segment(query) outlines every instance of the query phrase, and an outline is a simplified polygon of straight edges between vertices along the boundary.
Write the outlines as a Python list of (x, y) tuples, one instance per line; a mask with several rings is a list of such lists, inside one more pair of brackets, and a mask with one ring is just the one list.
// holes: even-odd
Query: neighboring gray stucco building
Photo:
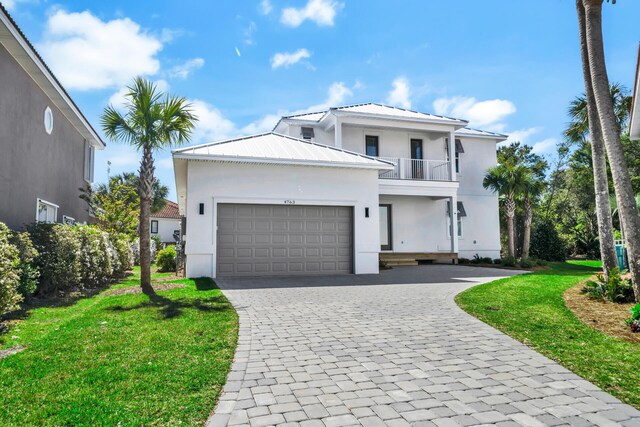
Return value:
[(86, 203), (79, 198), (79, 188), (93, 181), (94, 149), (103, 149), (105, 145), (62, 86), (4, 8), (0, 5), (0, 191), (3, 201), (0, 205), (0, 220), (12, 228), (16, 229), (37, 220), (51, 222), (75, 221), (84, 222), (89, 220)]

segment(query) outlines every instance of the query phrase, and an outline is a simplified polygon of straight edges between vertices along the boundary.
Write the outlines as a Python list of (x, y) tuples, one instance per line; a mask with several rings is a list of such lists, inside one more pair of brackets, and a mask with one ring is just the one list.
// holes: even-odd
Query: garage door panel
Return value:
[(318, 206), (244, 205), (218, 204), (217, 272), (221, 276), (351, 273), (352, 269), (352, 211), (351, 207)]

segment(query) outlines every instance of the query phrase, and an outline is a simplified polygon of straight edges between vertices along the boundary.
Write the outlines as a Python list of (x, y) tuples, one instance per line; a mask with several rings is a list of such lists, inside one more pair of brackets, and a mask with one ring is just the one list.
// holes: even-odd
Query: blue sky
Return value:
[[(566, 121), (566, 108), (572, 98), (583, 91), (574, 0), (505, 1), (501, 0), (400, 1), (328, 0), (157, 1), (149, 2), (113, 1), (84, 1), (4, 0), (5, 5), (98, 131), (100, 113), (108, 103), (122, 103), (121, 90), (137, 74), (158, 82), (159, 87), (191, 100), (200, 119), (193, 143), (204, 142), (271, 129), (278, 115), (362, 102), (381, 102), (422, 111), (467, 118), (475, 127), (507, 133), (535, 147), (536, 151), (551, 157)], [(609, 78), (632, 88), (640, 30), (640, 1), (619, 0), (617, 5), (605, 4), (604, 25)], [(108, 148), (96, 154), (96, 182), (107, 180), (107, 161), (112, 161), (111, 173), (137, 170), (138, 155), (127, 146), (108, 141)], [(157, 153), (157, 177), (171, 188), (171, 198), (175, 198), (173, 174), (169, 151)]]

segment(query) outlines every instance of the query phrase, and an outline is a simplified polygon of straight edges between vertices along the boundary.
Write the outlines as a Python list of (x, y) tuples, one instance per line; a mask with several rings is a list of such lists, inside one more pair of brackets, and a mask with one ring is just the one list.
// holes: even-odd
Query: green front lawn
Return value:
[[(141, 293), (109, 296), (104, 293), (64, 304), (57, 303), (34, 309), (5, 335), (0, 335), (0, 349), (22, 345), (26, 347), (24, 351), (0, 360), (0, 426), (133, 426), (202, 425), (214, 407), (231, 365), (237, 340), (238, 317), (233, 308), (210, 279), (175, 281), (170, 283), (186, 283), (186, 287), (158, 292), (161, 298), (153, 303)], [(109, 289), (132, 286), (138, 283), (136, 274)]]
[(598, 262), (572, 262), (568, 263), (551, 263), (550, 269), (499, 280), (472, 288), (457, 296), (456, 301), (467, 312), (515, 338), (628, 403), (640, 408), (640, 345), (608, 336), (580, 322), (566, 306), (562, 296), (565, 290), (590, 277), (598, 270)]

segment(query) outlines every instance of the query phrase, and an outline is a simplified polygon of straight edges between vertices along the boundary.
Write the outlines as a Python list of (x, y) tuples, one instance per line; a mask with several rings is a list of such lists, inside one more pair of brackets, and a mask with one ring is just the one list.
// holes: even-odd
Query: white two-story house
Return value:
[(496, 144), (507, 139), (505, 135), (466, 128), (467, 121), (369, 103), (335, 108), (315, 113), (283, 117), (270, 133), (173, 150), (180, 213), (186, 217), (186, 275), (215, 277), (238, 276), (325, 274), (378, 274), (379, 260), (398, 265), (429, 261), (455, 261), (460, 257), (482, 256), (496, 258), (500, 256), (498, 196), (482, 187), (485, 171), (496, 163)]

